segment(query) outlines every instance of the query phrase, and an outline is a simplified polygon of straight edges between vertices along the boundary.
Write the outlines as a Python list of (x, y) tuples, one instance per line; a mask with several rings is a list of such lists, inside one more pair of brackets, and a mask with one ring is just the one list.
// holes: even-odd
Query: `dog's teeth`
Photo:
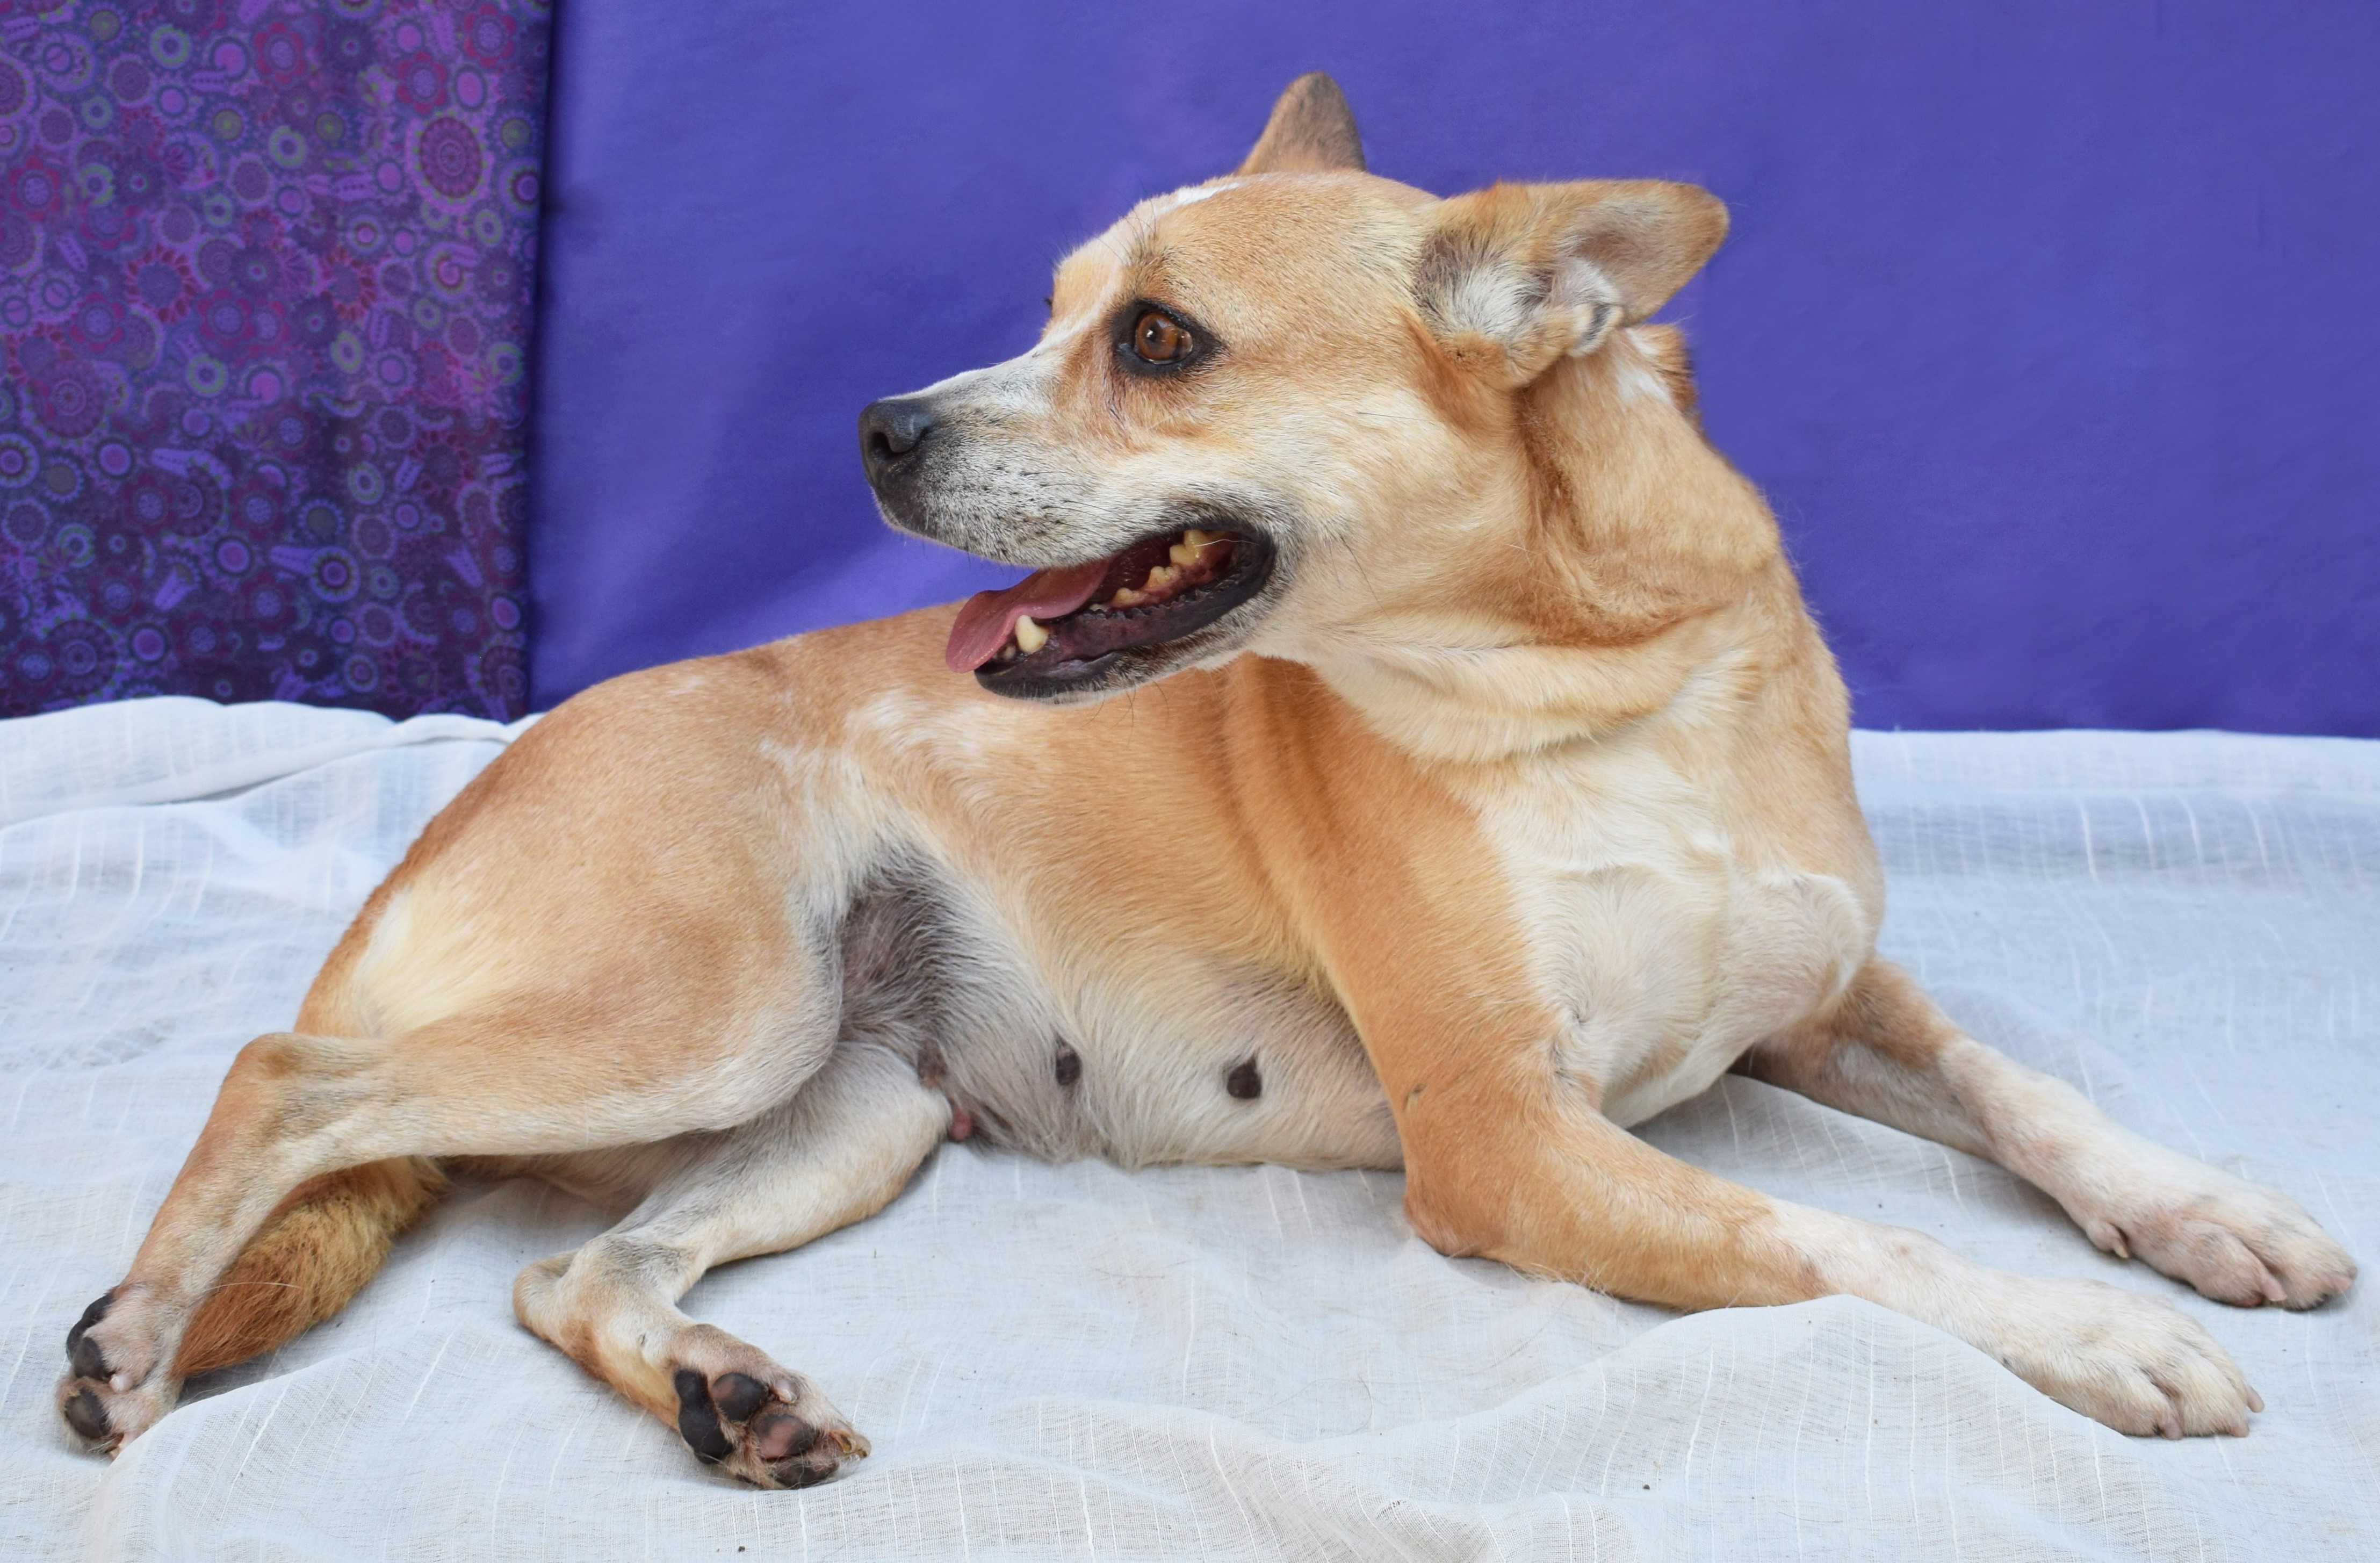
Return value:
[(1186, 567), (1196, 563), (1202, 555), (1205, 550), (1224, 539), (1222, 534), (1208, 532), (1198, 528), (1190, 528), (1184, 531), (1182, 542), (1173, 545), (1169, 551), (1173, 564)]
[(1029, 655), (1040, 649), (1050, 638), (1047, 631), (1029, 616), (1020, 616), (1014, 625), (1014, 636), (1021, 650)]
[(1110, 600), (1111, 606), (1130, 607), (1137, 605), (1146, 600), (1143, 594), (1129, 588), (1117, 589)]
[(1154, 593), (1172, 584), (1178, 577), (1178, 569), (1169, 565), (1160, 565), (1151, 569), (1142, 588), (1143, 592)]

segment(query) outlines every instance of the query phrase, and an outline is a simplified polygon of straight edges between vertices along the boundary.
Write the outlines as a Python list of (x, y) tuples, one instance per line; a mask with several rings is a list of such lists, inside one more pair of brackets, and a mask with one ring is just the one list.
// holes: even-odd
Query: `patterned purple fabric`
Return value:
[(526, 709), (524, 595), (526, 370), (548, 19), (544, 0), (176, 0), (113, 5), (0, 0), (0, 714), (156, 693), (515, 717)]

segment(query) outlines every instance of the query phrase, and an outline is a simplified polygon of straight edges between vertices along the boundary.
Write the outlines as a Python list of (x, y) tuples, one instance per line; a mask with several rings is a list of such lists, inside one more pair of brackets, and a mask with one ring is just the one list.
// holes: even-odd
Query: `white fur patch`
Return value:
[(1566, 350), (1574, 356), (1589, 353), (1605, 342), (1621, 317), (1614, 292), (1602, 271), (1584, 259), (1572, 258), (1560, 265), (1544, 292), (1523, 269), (1500, 260), (1484, 259), (1461, 270), (1443, 288), (1436, 299), (1439, 314), (1452, 331), (1476, 333), (1512, 347), (1519, 345), (1555, 317), (1567, 317), (1575, 337)]
[(1671, 399), (1667, 381), (1639, 357), (1621, 354), (1615, 363), (1614, 384), (1621, 398), (1628, 401), (1649, 400), (1668, 401)]
[(1196, 187), (1183, 188), (1143, 203), (1140, 211), (1146, 221), (1152, 223), (1172, 212), (1200, 202), (1238, 186), (1242, 181), (1230, 179)]
[(1465, 268), (1438, 300), (1440, 316), (1457, 332), (1472, 332), (1503, 343), (1517, 339), (1526, 328), (1536, 307), (1527, 278), (1513, 269), (1500, 265), (1485, 264)]
[[(1031, 358), (1049, 356), (1067, 347), (1085, 333), (1094, 329), (1103, 329), (1103, 322), (1095, 318), (1084, 318), (1060, 330), (1048, 333), (1021, 357)], [(1006, 362), (1016, 363), (1023, 359), (1013, 359)]]

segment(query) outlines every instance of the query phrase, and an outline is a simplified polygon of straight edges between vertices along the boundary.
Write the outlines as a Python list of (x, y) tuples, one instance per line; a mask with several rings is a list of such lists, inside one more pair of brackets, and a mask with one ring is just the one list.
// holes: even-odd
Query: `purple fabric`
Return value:
[(7, 379), (0, 395), (0, 714), (157, 693), (513, 717), (527, 708), (523, 568), (526, 352), (539, 178), (547, 18), (542, 0), (168, 0), (116, 6), (0, 4), (0, 317)]
[(1021, 350), (1038, 326), (1050, 260), (1146, 195), (1231, 167), (1291, 76), (1328, 68), (1348, 91), (1377, 171), (1446, 193), (1500, 178), (1665, 176), (1701, 181), (1730, 203), (1734, 236), (1673, 311), (1695, 344), (1714, 439), (1770, 492), (1866, 724), (1946, 727), (2086, 724), (2380, 734), (2380, 9), (2364, 1), (1775, 5), (1772, 0), (1434, 6), (1413, 0), (1147, 8), (1076, 3), (820, 7), (759, 0), (573, 0), (558, 51), (533, 543), (538, 702), (637, 665), (958, 595), (1005, 576), (885, 535), (863, 488), (852, 423), (866, 401)]

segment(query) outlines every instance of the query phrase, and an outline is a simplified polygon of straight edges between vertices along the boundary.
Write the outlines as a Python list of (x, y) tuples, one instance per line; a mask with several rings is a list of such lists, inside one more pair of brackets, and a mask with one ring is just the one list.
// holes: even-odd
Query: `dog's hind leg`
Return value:
[(2120, 1256), (2135, 1256), (2216, 1300), (2247, 1307), (2267, 1302), (2305, 1309), (2348, 1289), (2356, 1274), (2353, 1261), (2293, 1200), (2150, 1143), (2114, 1123), (2069, 1084), (2019, 1065), (1961, 1032), (1904, 972), (1888, 962), (1871, 958), (1840, 1004), (1821, 1019), (1753, 1049), (1737, 1069), (1839, 1109), (1992, 1159), (2055, 1198), (2099, 1247)]
[[(192, 1326), (249, 1247), (303, 1185), (346, 1169), (404, 1158), (558, 1153), (637, 1143), (738, 1123), (790, 1097), (832, 1048), (839, 1005), (820, 958), (817, 981), (794, 985), (794, 1000), (718, 1019), (652, 1012), (633, 1017), (554, 1004), (505, 1006), (441, 1020), (384, 1039), (276, 1033), (253, 1040), (237, 1056), (202, 1131), (121, 1283), (94, 1302), (68, 1334), (68, 1367), (56, 1400), (67, 1424), (90, 1444), (111, 1448), (153, 1425), (174, 1404), (189, 1363), (183, 1349)], [(299, 1267), (378, 1264), (384, 1242), (284, 1254)], [(308, 1289), (322, 1277), (282, 1269), (274, 1283)], [(355, 1272), (332, 1290), (342, 1302), (365, 1277)], [(392, 1211), (391, 1230), (411, 1211)]]
[(688, 1317), (674, 1304), (710, 1266), (795, 1247), (874, 1213), (894, 1196), (950, 1127), (951, 1106), (940, 1093), (920, 1084), (913, 1066), (880, 1048), (844, 1043), (792, 1100), (734, 1131), (688, 1136), (637, 1154), (631, 1158), (661, 1174), (649, 1195), (620, 1225), (576, 1251), (532, 1264), (516, 1282), (516, 1310), (525, 1325), (675, 1430), (698, 1458), (761, 1486), (805, 1486), (825, 1479), (869, 1447), (810, 1381), (727, 1332)]
[[(816, 736), (835, 727), (828, 711), (797, 721), (791, 665), (776, 655), (753, 652), (610, 680), (538, 722), (434, 818), (364, 906), (315, 978), (291, 1030), (257, 1037), (234, 1060), (202, 1131), (123, 1278), (73, 1329), (57, 1406), (74, 1431), (103, 1448), (138, 1436), (166, 1412), (178, 1392), (186, 1341), (201, 1361), (253, 1347), (344, 1301), (379, 1262), (386, 1235), (431, 1195), (423, 1165), (458, 1157), (563, 1156), (731, 1129), (787, 1102), (825, 1062), (844, 1030), (838, 928), (888, 827), (890, 804)], [(192, 1329), (225, 1280), (292, 1287), (296, 1308), (230, 1310), (225, 1333)], [(370, 1220), (331, 1248), (308, 1241), (318, 1195)], [(388, 1173), (335, 1178), (292, 1200), (300, 1186), (373, 1163)]]

